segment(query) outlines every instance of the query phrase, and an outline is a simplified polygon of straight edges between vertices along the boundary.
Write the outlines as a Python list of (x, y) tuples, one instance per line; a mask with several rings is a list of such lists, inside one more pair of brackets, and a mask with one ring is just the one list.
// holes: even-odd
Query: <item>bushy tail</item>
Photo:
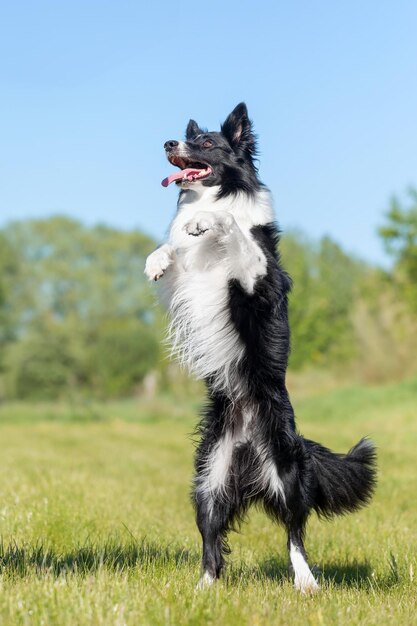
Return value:
[(319, 515), (327, 517), (354, 511), (367, 504), (371, 498), (376, 484), (376, 452), (374, 444), (369, 439), (363, 438), (346, 455), (335, 453), (317, 443), (306, 440), (306, 445), (310, 455), (317, 480), (317, 488), (315, 500), (313, 507)]

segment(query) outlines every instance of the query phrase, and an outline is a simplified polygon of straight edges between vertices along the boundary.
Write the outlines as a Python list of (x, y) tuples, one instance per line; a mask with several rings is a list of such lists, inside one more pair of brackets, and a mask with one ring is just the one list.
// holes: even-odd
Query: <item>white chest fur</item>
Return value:
[(243, 193), (232, 198), (225, 198), (217, 199), (219, 187), (205, 187), (200, 183), (195, 183), (192, 189), (187, 189), (181, 196), (177, 213), (171, 225), (169, 236), (169, 241), (176, 249), (184, 247), (188, 249), (194, 247), (196, 242), (185, 233), (184, 226), (199, 211), (206, 211), (210, 212), (225, 211), (232, 215), (240, 229), (246, 236), (250, 236), (250, 230), (253, 226), (265, 224), (272, 222), (274, 218), (270, 192), (266, 189), (259, 192), (252, 198)]
[[(193, 187), (182, 194), (177, 213), (171, 226), (168, 240), (175, 252), (175, 261), (166, 273), (163, 280), (165, 294), (167, 295), (171, 318), (169, 334), (173, 352), (191, 371), (198, 378), (211, 378), (215, 386), (236, 398), (241, 394), (236, 367), (244, 355), (244, 346), (231, 321), (229, 301), (229, 280), (236, 277), (249, 292), (253, 289), (256, 278), (266, 272), (266, 259), (249, 231), (253, 226), (269, 223), (274, 219), (268, 191), (261, 191), (254, 200), (243, 194), (232, 199), (216, 200), (217, 188), (208, 188), (196, 183)], [(214, 230), (198, 236), (188, 235), (186, 226), (200, 212), (231, 214), (234, 218), (235, 232), (229, 236), (217, 237)]]

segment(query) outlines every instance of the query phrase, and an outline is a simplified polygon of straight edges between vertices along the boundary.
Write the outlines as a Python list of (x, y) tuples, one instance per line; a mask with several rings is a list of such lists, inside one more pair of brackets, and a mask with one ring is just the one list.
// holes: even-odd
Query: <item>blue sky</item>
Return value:
[(350, 251), (377, 263), (387, 262), (375, 232), (392, 193), (402, 194), (408, 185), (417, 185), (417, 5), (416, 1), (273, 1), (149, 2), (105, 1), (0, 1), (0, 224), (12, 219), (65, 213), (91, 223), (102, 222), (124, 228), (139, 227), (161, 240), (176, 206), (176, 188), (163, 189), (159, 183), (172, 169), (165, 159), (162, 147), (165, 140), (182, 136), (189, 117), (214, 130), (238, 101), (245, 100), (260, 138), (260, 175), (274, 193), (278, 221), (284, 229), (297, 228), (314, 238), (328, 233)]

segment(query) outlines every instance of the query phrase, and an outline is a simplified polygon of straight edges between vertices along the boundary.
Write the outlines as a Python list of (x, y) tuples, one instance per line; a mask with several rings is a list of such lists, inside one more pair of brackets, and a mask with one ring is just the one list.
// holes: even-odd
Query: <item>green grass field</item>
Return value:
[(199, 575), (200, 543), (189, 498), (193, 447), (191, 436), (197, 404), (164, 398), (144, 405), (133, 401), (103, 405), (6, 405), (0, 408), (0, 534), (0, 624), (119, 625), (286, 625), (409, 625), (417, 623), (416, 591), (417, 561), (417, 380), (393, 386), (377, 388), (354, 387), (294, 396), (299, 428), (305, 435), (344, 452), (363, 435), (371, 435), (379, 448), (379, 486), (370, 508), (330, 523), (311, 518), (306, 539), (311, 564), (318, 567), (322, 590), (312, 598), (297, 594), (288, 576), (284, 531), (255, 510), (239, 534), (230, 535), (232, 551), (224, 578), (213, 589), (194, 591)]

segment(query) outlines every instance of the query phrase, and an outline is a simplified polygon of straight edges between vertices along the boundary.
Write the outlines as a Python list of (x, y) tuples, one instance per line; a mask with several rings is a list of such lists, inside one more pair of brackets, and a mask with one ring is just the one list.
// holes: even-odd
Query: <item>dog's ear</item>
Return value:
[(186, 131), (186, 140), (190, 140), (203, 132), (201, 128), (198, 125), (193, 119), (190, 119), (187, 126)]
[(252, 123), (249, 118), (247, 108), (245, 103), (241, 102), (235, 108), (229, 115), (221, 127), (222, 132), (234, 149), (240, 149), (246, 151), (250, 156), (254, 156), (256, 152), (256, 138), (252, 129)]

